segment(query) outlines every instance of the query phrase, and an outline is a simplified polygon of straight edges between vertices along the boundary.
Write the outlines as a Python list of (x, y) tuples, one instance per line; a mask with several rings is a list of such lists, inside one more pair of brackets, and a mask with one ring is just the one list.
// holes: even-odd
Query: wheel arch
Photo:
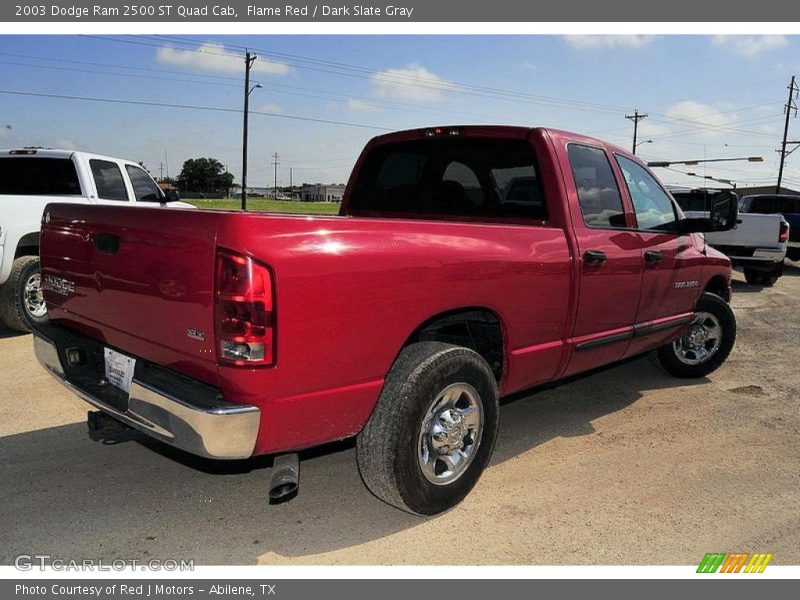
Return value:
[(40, 240), (40, 234), (39, 231), (28, 233), (20, 237), (15, 250), (14, 260), (23, 256), (39, 256)]
[(507, 368), (506, 335), (503, 320), (497, 312), (489, 308), (480, 306), (471, 306), (452, 309), (435, 314), (424, 321), (408, 336), (400, 350), (416, 342), (425, 341), (440, 341), (470, 348), (483, 357), (492, 370), (499, 386)]
[(731, 294), (729, 284), (729, 280), (724, 276), (720, 274), (716, 274), (710, 279), (703, 290), (703, 293), (711, 293), (717, 295), (727, 302), (730, 302), (731, 298)]

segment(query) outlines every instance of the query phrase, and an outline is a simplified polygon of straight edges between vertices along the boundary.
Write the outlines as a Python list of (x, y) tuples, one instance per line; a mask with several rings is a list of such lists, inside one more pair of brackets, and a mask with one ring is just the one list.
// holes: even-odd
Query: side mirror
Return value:
[(683, 219), (678, 222), (678, 228), (680, 233), (725, 231), (733, 229), (737, 225), (739, 198), (735, 193), (724, 192), (709, 198), (708, 217)]
[(180, 196), (177, 190), (173, 189), (169, 189), (164, 192), (164, 197), (162, 201), (166, 203), (180, 201)]

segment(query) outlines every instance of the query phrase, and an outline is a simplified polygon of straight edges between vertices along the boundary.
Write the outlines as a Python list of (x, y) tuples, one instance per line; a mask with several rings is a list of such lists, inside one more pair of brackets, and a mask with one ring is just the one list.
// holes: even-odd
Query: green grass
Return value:
[[(331, 202), (308, 202), (275, 200), (262, 198), (247, 198), (247, 210), (255, 212), (266, 212), (323, 215), (338, 215), (340, 204)], [(241, 200), (237, 199), (186, 199), (185, 201), (203, 209), (240, 210)]]

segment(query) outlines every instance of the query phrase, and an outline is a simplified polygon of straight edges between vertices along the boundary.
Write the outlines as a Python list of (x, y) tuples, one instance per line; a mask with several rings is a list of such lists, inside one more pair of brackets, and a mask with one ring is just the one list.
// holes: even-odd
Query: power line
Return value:
[[(385, 72), (339, 62), (311, 58), (263, 49), (255, 49), (261, 54), (279, 58), (296, 67), (339, 75), (364, 78), (372, 80), (379, 74), (381, 80), (400, 85), (408, 85), (452, 93), (497, 99), (515, 102), (530, 103), (569, 109), (608, 113), (619, 112), (622, 107), (527, 93), (475, 85), (459, 82), (444, 82), (431, 85), (431, 80), (410, 75), (397, 74), (387, 75)], [(94, 39), (160, 48), (170, 47), (163, 44), (165, 40), (184, 45), (178, 50), (229, 57), (235, 56), (228, 52), (216, 52), (198, 48), (197, 43), (222, 47), (220, 43), (206, 40), (202, 41), (189, 40), (173, 36), (137, 36), (136, 40), (99, 36), (87, 36)], [(742, 130), (727, 126), (717, 126), (699, 121), (664, 115), (657, 115), (664, 119), (683, 122), (715, 130), (724, 130), (753, 136), (772, 137), (767, 134)], [(245, 47), (227, 43), (227, 47), (240, 48)], [(312, 65), (320, 65), (319, 69)], [(679, 134), (695, 132), (687, 131)], [(144, 41), (151, 40), (156, 43)]]
[[(196, 105), (179, 104), (160, 102), (94, 97), (60, 94), (53, 94), (0, 89), (0, 94), (70, 100), (116, 104), (183, 109), (232, 113), (240, 114), (242, 110), (233, 108)], [(384, 131), (392, 131), (391, 128), (373, 125), (295, 115), (265, 111), (249, 111), (253, 114), (276, 118), (345, 126)]]

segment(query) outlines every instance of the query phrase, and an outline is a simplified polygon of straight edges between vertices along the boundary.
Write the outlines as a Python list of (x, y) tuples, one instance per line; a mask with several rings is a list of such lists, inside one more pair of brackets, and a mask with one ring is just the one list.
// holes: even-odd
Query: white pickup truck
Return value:
[[(772, 286), (782, 274), (789, 236), (789, 224), (781, 214), (766, 214), (748, 213), (740, 211), (737, 220), (737, 225), (733, 230), (705, 234), (707, 243), (728, 256), (734, 265), (742, 267), (747, 282), (754, 285)], [(687, 217), (707, 217), (709, 202), (716, 196), (723, 194), (732, 194), (732, 191), (703, 188), (695, 188), (668, 186), (670, 192)]]
[(0, 320), (8, 328), (19, 331), (29, 331), (32, 325), (48, 320), (42, 293), (42, 284), (39, 269), (39, 234), (44, 206), (51, 202), (87, 203), (91, 204), (146, 203), (151, 207), (153, 202), (191, 207), (189, 204), (177, 202), (177, 193), (165, 194), (145, 170), (133, 161), (68, 150), (25, 148), (0, 151)]

